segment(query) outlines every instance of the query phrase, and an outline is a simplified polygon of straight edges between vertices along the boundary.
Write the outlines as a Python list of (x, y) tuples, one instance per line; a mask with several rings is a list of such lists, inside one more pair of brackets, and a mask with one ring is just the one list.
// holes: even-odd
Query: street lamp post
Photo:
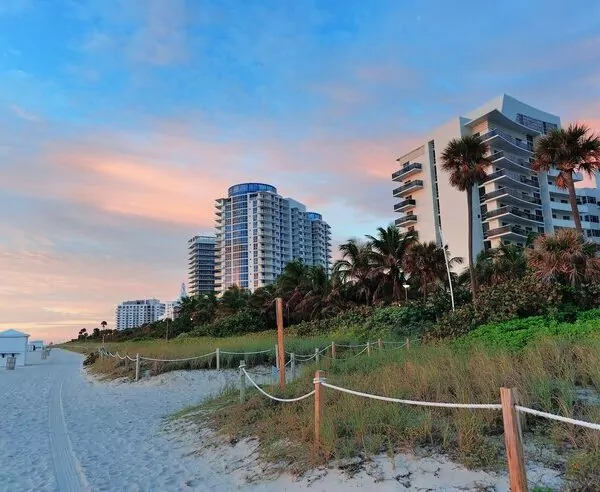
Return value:
[(451, 276), (449, 263), (448, 258), (447, 251), (444, 245), (441, 228), (442, 227), (438, 226), (438, 230), (443, 251), (445, 260), (449, 285), (451, 299), (452, 311), (455, 311), (455, 304), (453, 292), (452, 280)]
[(405, 290), (405, 299), (407, 303), (408, 301), (408, 290), (410, 286), (410, 285), (405, 283), (403, 286)]

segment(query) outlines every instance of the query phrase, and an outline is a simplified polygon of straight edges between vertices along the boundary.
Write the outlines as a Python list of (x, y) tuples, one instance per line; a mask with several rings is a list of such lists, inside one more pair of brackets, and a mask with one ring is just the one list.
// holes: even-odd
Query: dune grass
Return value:
[[(168, 341), (155, 339), (151, 340), (111, 343), (106, 343), (104, 348), (113, 353), (118, 352), (123, 356), (127, 354), (134, 358), (138, 352), (140, 356), (156, 359), (184, 359), (211, 353), (219, 348), (221, 352), (220, 359), (221, 368), (237, 368), (243, 359), (248, 367), (275, 364), (276, 331), (271, 330), (242, 336), (221, 338), (203, 337), (190, 337), (176, 338)], [(303, 337), (299, 336), (292, 330), (286, 330), (285, 345), (286, 352), (307, 356), (313, 355), (316, 347), (323, 348), (330, 346), (332, 341), (342, 345), (353, 345), (359, 343), (355, 340), (338, 335)], [(141, 361), (141, 371), (149, 370), (154, 375), (175, 370), (216, 369), (216, 356), (212, 355), (189, 361), (167, 362)], [(133, 377), (135, 367), (133, 362), (104, 357), (92, 365), (92, 371), (109, 377)], [(63, 344), (59, 347), (83, 353), (87, 353), (98, 350), (103, 344), (89, 341)], [(362, 350), (340, 346), (335, 351), (340, 356), (350, 356)], [(271, 352), (254, 354), (265, 350)], [(225, 352), (235, 352), (229, 355)]]
[[(417, 448), (441, 451), (470, 467), (491, 469), (504, 468), (501, 412), (494, 410), (439, 409), (407, 406), (374, 401), (325, 389), (325, 406), (322, 428), (322, 448), (315, 454), (313, 443), (313, 398), (292, 404), (274, 402), (250, 390), (247, 401), (240, 405), (237, 393), (231, 391), (206, 403), (203, 408), (211, 415), (202, 417), (214, 430), (230, 437), (241, 438), (255, 436), (259, 438), (263, 459), (275, 459), (298, 472), (327, 460), (360, 455), (367, 456)], [(586, 400), (582, 389), (596, 396), (600, 391), (600, 339), (596, 337), (578, 341), (555, 337), (542, 339), (518, 353), (508, 350), (487, 350), (482, 346), (460, 349), (447, 345), (417, 347), (406, 350), (375, 352), (371, 356), (332, 361), (324, 360), (322, 366), (330, 383), (373, 394), (428, 401), (470, 403), (499, 403), (499, 387), (516, 387), (522, 403), (532, 408), (600, 423), (600, 408)], [(564, 467), (565, 454), (569, 460), (567, 471), (583, 484), (600, 479), (600, 432), (528, 416), (524, 441), (529, 450), (533, 443), (554, 451), (553, 465)], [(315, 368), (313, 364), (283, 391), (275, 390), (277, 395), (291, 397), (307, 393), (313, 388), (312, 380)], [(529, 459), (540, 458), (530, 452)]]

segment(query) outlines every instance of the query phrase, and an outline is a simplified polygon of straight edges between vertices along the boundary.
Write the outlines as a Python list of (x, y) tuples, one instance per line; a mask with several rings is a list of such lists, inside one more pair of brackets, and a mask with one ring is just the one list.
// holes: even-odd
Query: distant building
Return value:
[(117, 306), (115, 316), (115, 326), (117, 330), (121, 330), (138, 327), (148, 323), (160, 320), (165, 314), (165, 304), (154, 298), (152, 299), (125, 301)]
[(307, 212), (305, 205), (293, 199), (280, 196), (274, 186), (262, 183), (242, 183), (229, 188), (227, 197), (216, 199), (217, 231), (216, 245), (217, 253), (217, 262), (215, 274), (215, 290), (220, 294), (233, 285), (253, 290), (273, 283), (282, 272), (286, 264), (297, 258), (308, 265), (322, 266), (329, 275), (331, 267), (330, 227), (318, 213)]
[(195, 296), (202, 294), (211, 293), (215, 291), (215, 284), (216, 238), (213, 236), (202, 236), (198, 235), (188, 240), (188, 274), (189, 296)]
[(188, 295), (186, 290), (185, 283), (181, 283), (180, 293), (178, 299), (173, 301), (167, 301), (163, 303), (165, 307), (163, 316), (162, 316), (161, 320), (171, 319), (171, 320), (175, 319), (176, 315), (177, 315), (176, 310), (177, 306), (183, 298), (187, 297)]

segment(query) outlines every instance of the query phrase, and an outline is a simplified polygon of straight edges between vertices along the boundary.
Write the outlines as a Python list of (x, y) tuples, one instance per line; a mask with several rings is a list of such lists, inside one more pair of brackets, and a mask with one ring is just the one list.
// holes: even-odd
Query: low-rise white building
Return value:
[(0, 332), (0, 351), (1, 363), (5, 365), (7, 357), (16, 357), (16, 366), (25, 366), (27, 362), (28, 340), (30, 335), (11, 329)]
[(115, 314), (115, 326), (117, 330), (122, 330), (137, 327), (160, 320), (165, 315), (165, 304), (154, 298), (150, 299), (125, 301), (117, 306)]

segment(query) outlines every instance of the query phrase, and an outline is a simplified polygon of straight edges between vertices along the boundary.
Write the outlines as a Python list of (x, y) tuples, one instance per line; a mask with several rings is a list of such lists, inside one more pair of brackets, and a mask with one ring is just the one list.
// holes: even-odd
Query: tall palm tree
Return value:
[(333, 281), (334, 285), (341, 284), (352, 284), (356, 289), (357, 300), (364, 299), (367, 304), (370, 303), (371, 296), (370, 293), (369, 276), (372, 264), (371, 259), (371, 247), (370, 243), (361, 242), (356, 239), (350, 239), (345, 243), (341, 244), (339, 248), (342, 258), (334, 263), (333, 268)]
[(566, 129), (553, 129), (548, 134), (537, 139), (535, 146), (534, 159), (532, 167), (535, 171), (548, 171), (555, 167), (559, 172), (555, 182), (558, 187), (568, 190), (570, 206), (577, 231), (583, 234), (577, 203), (573, 176), (573, 172), (583, 172), (590, 176), (596, 173), (600, 168), (600, 136), (592, 132), (590, 128), (582, 124), (572, 124)]
[(442, 169), (450, 174), (449, 180), (451, 185), (461, 191), (466, 192), (468, 208), (468, 257), (471, 282), (471, 289), (474, 297), (477, 289), (473, 260), (473, 188), (484, 181), (487, 175), (486, 168), (490, 163), (486, 155), (489, 150), (488, 145), (482, 142), (478, 136), (464, 136), (459, 139), (452, 139), (442, 153)]
[(526, 251), (528, 262), (535, 278), (543, 282), (557, 282), (574, 286), (580, 285), (581, 283), (600, 280), (600, 259), (596, 255), (596, 244), (585, 240), (582, 234), (573, 229), (560, 229), (553, 235), (542, 235), (536, 238), (533, 248)]
[(398, 302), (402, 299), (403, 286), (405, 280), (404, 273), (402, 268), (404, 256), (408, 248), (416, 239), (416, 234), (412, 232), (402, 234), (395, 225), (391, 224), (387, 228), (379, 227), (376, 236), (366, 235), (370, 241), (372, 249), (371, 255), (373, 266), (372, 275), (377, 281), (377, 286), (374, 295), (374, 300), (381, 298), (386, 288), (391, 287), (391, 293), (392, 301)]
[[(449, 254), (447, 248), (439, 248), (436, 243), (432, 242), (415, 242), (409, 246), (403, 259), (403, 263), (404, 271), (410, 275), (410, 279), (415, 281), (420, 285), (419, 289), (422, 294), (424, 299), (426, 299), (429, 291), (429, 286), (435, 289), (437, 285), (443, 285), (447, 283), (448, 279), (446, 264), (446, 260)], [(461, 264), (463, 260), (459, 257), (448, 258), (449, 265)]]

